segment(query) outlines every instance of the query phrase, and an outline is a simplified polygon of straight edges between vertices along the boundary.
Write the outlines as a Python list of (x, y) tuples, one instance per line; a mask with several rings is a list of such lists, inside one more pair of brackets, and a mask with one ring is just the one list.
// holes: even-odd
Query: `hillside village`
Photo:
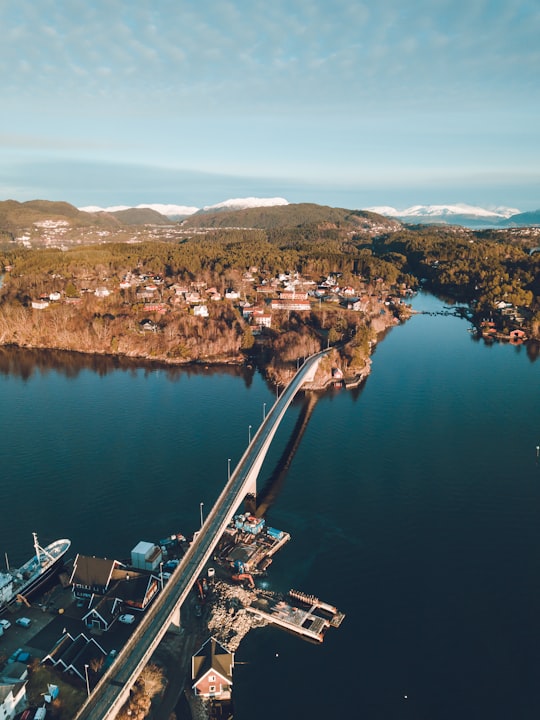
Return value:
[[(329, 345), (336, 346), (335, 367), (347, 377), (365, 372), (371, 346), (385, 329), (409, 316), (407, 296), (420, 286), (469, 306), (468, 316), (486, 341), (503, 340), (519, 344), (540, 337), (540, 255), (536, 228), (476, 231), (456, 226), (436, 228), (408, 226), (375, 213), (303, 204), (196, 215), (175, 223), (153, 211), (83, 212), (66, 203), (6, 201), (0, 204), (0, 271), (5, 272), (0, 292), (0, 344), (31, 348), (49, 348), (144, 359), (172, 364), (257, 362), (269, 372), (280, 375), (283, 366)], [(526, 347), (534, 355), (534, 343)]]
[(3, 296), (5, 300), (11, 279), (18, 288), (18, 296), (26, 295), (26, 306), (8, 308), (4, 302), (0, 316), (0, 343), (31, 347), (45, 347), (137, 357), (171, 363), (201, 362), (208, 363), (241, 363), (259, 350), (269, 348), (274, 366), (309, 354), (328, 344), (342, 343), (345, 351), (338, 362), (340, 374), (354, 375), (365, 368), (370, 345), (383, 330), (409, 315), (406, 297), (412, 291), (404, 285), (390, 287), (380, 277), (373, 284), (358, 276), (353, 285), (345, 283), (337, 272), (316, 280), (288, 270), (267, 278), (255, 265), (239, 274), (237, 284), (222, 289), (198, 279), (189, 282), (165, 280), (163, 274), (131, 270), (119, 277), (88, 275), (76, 280), (54, 273), (36, 283), (34, 278), (26, 285), (13, 266), (7, 266)]

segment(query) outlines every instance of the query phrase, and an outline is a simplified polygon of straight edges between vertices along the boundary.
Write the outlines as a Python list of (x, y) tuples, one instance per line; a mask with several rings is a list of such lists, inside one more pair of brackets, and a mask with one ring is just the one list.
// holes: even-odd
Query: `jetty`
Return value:
[[(314, 597), (305, 595), (298, 591), (290, 590), (287, 603), (281, 596), (272, 596), (267, 593), (263, 594), (245, 608), (247, 612), (268, 623), (282, 628), (311, 641), (322, 642), (326, 631), (331, 627), (339, 627), (345, 617), (344, 613), (339, 612), (335, 607)], [(312, 598), (307, 604), (302, 598)]]

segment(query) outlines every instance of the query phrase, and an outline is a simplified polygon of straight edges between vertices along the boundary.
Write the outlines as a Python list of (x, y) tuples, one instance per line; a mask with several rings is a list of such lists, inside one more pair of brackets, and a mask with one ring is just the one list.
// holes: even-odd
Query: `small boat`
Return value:
[(39, 589), (53, 574), (60, 564), (71, 545), (71, 541), (67, 539), (56, 540), (45, 548), (41, 547), (38, 541), (37, 534), (33, 532), (35, 555), (19, 568), (15, 569), (8, 568), (6, 572), (0, 572), (0, 614), (11, 604), (19, 600), (25, 601)]

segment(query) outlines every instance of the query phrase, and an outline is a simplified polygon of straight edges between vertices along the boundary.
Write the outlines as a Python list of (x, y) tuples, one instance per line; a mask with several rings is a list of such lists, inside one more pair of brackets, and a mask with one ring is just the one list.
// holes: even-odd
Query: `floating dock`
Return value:
[(290, 535), (285, 532), (269, 527), (262, 518), (257, 518), (247, 514), (237, 515), (222, 537), (215, 560), (227, 567), (233, 568), (235, 573), (248, 573), (255, 575), (264, 573), (272, 562), (273, 557), (290, 539)]
[(315, 642), (322, 642), (326, 631), (331, 627), (339, 627), (345, 616), (334, 607), (313, 597), (314, 602), (310, 602), (308, 607), (302, 607), (292, 604), (295, 600), (305, 605), (304, 600), (300, 600), (299, 596), (312, 598), (297, 591), (290, 591), (291, 604), (282, 599), (272, 597), (270, 594), (266, 594), (245, 608), (246, 611), (262, 619), (266, 622), (282, 628)]

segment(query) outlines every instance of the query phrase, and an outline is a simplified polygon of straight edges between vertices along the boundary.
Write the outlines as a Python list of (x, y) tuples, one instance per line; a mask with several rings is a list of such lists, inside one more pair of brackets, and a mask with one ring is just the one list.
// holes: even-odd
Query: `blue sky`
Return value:
[(38, 197), (88, 205), (159, 203), (204, 206), (236, 196), (282, 196), (292, 202), (312, 202), (353, 208), (463, 202), (490, 207), (505, 205), (525, 210), (540, 208), (540, 2), (534, 0), (271, 0), (0, 0), (2, 112), (0, 122), (0, 199), (26, 200)]

